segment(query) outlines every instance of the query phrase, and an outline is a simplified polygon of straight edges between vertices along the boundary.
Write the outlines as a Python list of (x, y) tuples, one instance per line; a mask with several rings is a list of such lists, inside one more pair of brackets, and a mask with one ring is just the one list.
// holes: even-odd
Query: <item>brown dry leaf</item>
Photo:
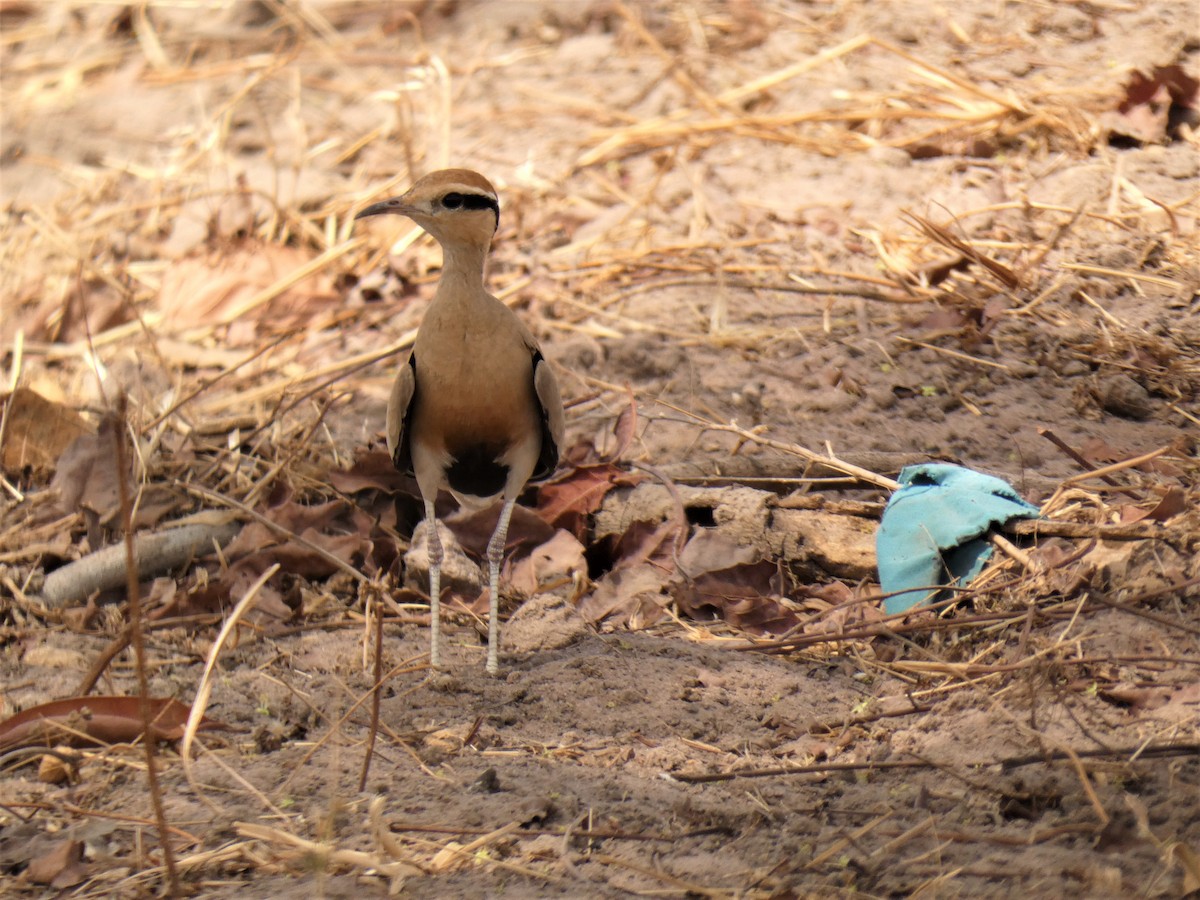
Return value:
[(629, 401), (618, 417), (613, 429), (614, 434), (617, 440), (615, 450), (605, 458), (605, 462), (615, 462), (622, 457), (632, 443), (636, 436), (638, 421), (637, 401), (630, 386), (628, 390)]
[[(501, 509), (500, 504), (494, 504), (490, 507), (477, 510), (463, 509), (443, 517), (443, 521), (450, 529), (465, 551), (481, 560), (486, 554), (487, 545), (495, 529)], [(510, 556), (514, 550), (541, 545), (550, 540), (555, 535), (555, 529), (537, 514), (519, 504), (513, 508), (506, 544), (506, 557)]]
[(103, 522), (119, 508), (119, 481), (115, 462), (114, 431), (118, 426), (115, 418), (106, 415), (97, 434), (83, 434), (76, 438), (59, 457), (55, 474), (50, 487), (59, 491), (58, 507), (68, 513), (84, 509), (96, 513)]
[(366, 490), (377, 490), (389, 493), (397, 493), (414, 484), (413, 479), (400, 473), (395, 467), (389, 455), (383, 450), (368, 450), (358, 453), (352, 466), (346, 470), (326, 472), (326, 479), (333, 488), (343, 493), (351, 494)]
[[(139, 697), (133, 696), (82, 696), (44, 703), (16, 714), (0, 723), (0, 748), (7, 749), (22, 746), (86, 743), (90, 737), (91, 742), (104, 744), (130, 742), (142, 736), (143, 731)], [(190, 706), (169, 698), (150, 698), (151, 729), (158, 740), (176, 740), (182, 736), (184, 726), (190, 713)], [(206, 718), (201, 721), (201, 730), (227, 729), (228, 725)]]
[(232, 250), (227, 249), (202, 257), (190, 257), (173, 262), (164, 274), (157, 302), (167, 322), (178, 328), (226, 322), (236, 318), (270, 322), (272, 330), (285, 330), (293, 324), (301, 324), (305, 316), (334, 302), (335, 295), (329, 277), (322, 272), (308, 276), (261, 305), (242, 313), (244, 305), (273, 286), (292, 276), (294, 272), (311, 261), (311, 253), (301, 248), (248, 241)]
[(205, 616), (220, 613), (230, 605), (228, 586), (219, 581), (210, 581), (202, 585), (195, 585), (183, 590), (174, 578), (158, 578), (153, 584), (145, 605), (153, 610), (147, 615), (150, 620), (178, 617)]
[(582, 599), (577, 611), (584, 620), (593, 624), (604, 622), (611, 626), (635, 629), (652, 625), (666, 618), (666, 607), (670, 599), (666, 591), (669, 575), (655, 565), (641, 564), (612, 571), (598, 582), (595, 589)]
[(1153, 711), (1153, 717), (1175, 724), (1195, 726), (1200, 720), (1200, 684), (1194, 683), (1176, 687), (1163, 704), (1150, 707)]
[(775, 563), (765, 560), (750, 564), (740, 564), (723, 569), (710, 571), (691, 581), (677, 582), (673, 585), (673, 595), (682, 613), (700, 621), (720, 619), (741, 630), (759, 634), (781, 635), (794, 629), (800, 620), (798, 611), (783, 601), (783, 575)]
[(1140, 71), (1134, 71), (1115, 110), (1105, 116), (1104, 121), (1111, 132), (1145, 143), (1158, 143), (1170, 136), (1173, 115), (1179, 110), (1196, 110), (1200, 81), (1188, 75), (1181, 65), (1156, 66), (1148, 76)]
[(41, 856), (31, 859), (23, 875), (25, 879), (37, 884), (45, 884), (57, 889), (64, 889), (80, 883), (87, 877), (87, 869), (83, 859), (84, 842), (75, 840), (65, 840), (60, 842), (50, 851)]
[(5, 398), (3, 446), (0, 450), (0, 465), (6, 473), (16, 476), (27, 470), (33, 478), (41, 480), (50, 476), (63, 453), (75, 440), (91, 432), (89, 426), (74, 410), (45, 398), (31, 389), (19, 387)]
[(556, 478), (539, 487), (537, 508), (538, 514), (550, 525), (570, 531), (582, 540), (586, 535), (588, 517), (598, 509), (607, 493), (617, 487), (635, 485), (641, 481), (641, 477), (629, 473), (610, 463), (575, 466)]
[(739, 545), (721, 532), (701, 530), (688, 543), (679, 555), (681, 575), (672, 586), (672, 591), (681, 612), (697, 619), (720, 619), (739, 629), (758, 634), (782, 635), (793, 631), (810, 617), (811, 612), (833, 610), (829, 616), (822, 616), (817, 627), (824, 631), (840, 631), (848, 625), (880, 618), (883, 613), (875, 606), (855, 602), (854, 592), (841, 582), (802, 587), (793, 591), (790, 597), (787, 573), (778, 563), (763, 559), (755, 547)]
[(1181, 487), (1171, 486), (1165, 490), (1159, 500), (1153, 507), (1148, 509), (1132, 506), (1123, 506), (1120, 510), (1120, 522), (1125, 523), (1141, 521), (1147, 519), (1159, 522), (1164, 522), (1187, 509), (1187, 501), (1185, 492)]
[(721, 619), (738, 628), (755, 633), (782, 634), (794, 628), (798, 621), (798, 611), (782, 601), (786, 587), (784, 575), (777, 564), (763, 559), (755, 548), (739, 545), (721, 532), (701, 529), (685, 546), (679, 556), (679, 567), (684, 577), (673, 584), (672, 592), (681, 612), (698, 620)]
[(569, 532), (557, 530), (551, 539), (538, 546), (527, 556), (516, 561), (511, 567), (509, 582), (514, 590), (529, 597), (563, 582), (572, 583), (578, 577), (586, 576), (587, 566), (584, 546)]

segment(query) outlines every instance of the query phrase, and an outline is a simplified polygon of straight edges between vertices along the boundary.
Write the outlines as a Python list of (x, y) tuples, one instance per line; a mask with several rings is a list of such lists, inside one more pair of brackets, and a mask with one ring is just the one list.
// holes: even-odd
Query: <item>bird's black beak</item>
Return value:
[(378, 202), (367, 207), (355, 215), (355, 220), (373, 216), (387, 214), (393, 214), (408, 215), (411, 210), (403, 201), (403, 197), (397, 197)]

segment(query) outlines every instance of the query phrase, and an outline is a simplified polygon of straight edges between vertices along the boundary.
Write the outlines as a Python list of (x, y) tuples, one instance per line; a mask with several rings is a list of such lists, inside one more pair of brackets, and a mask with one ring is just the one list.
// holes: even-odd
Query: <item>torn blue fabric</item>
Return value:
[(885, 600), (885, 610), (890, 615), (932, 602), (939, 590), (930, 586), (969, 583), (982, 569), (993, 549), (986, 537), (990, 529), (1016, 518), (1037, 518), (1040, 510), (1022, 499), (1006, 481), (955, 465), (933, 463), (906, 467), (899, 474), (900, 489), (893, 494), (886, 507), (876, 537), (877, 563), (883, 592), (892, 595)]

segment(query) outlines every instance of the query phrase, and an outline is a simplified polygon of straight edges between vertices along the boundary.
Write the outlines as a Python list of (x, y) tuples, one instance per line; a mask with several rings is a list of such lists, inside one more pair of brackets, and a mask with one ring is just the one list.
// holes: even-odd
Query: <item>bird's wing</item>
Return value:
[(565, 429), (564, 411), (558, 384), (552, 369), (542, 355), (539, 349), (533, 348), (533, 376), (535, 393), (540, 406), (540, 416), (542, 431), (542, 443), (538, 460), (532, 478), (545, 478), (552, 474), (557, 466)]
[(401, 367), (393, 384), (386, 412), (386, 440), (389, 453), (396, 468), (402, 472), (412, 473), (412, 460), (406, 433), (406, 427), (409, 423), (416, 389), (416, 367), (415, 352), (413, 352), (405, 365)]

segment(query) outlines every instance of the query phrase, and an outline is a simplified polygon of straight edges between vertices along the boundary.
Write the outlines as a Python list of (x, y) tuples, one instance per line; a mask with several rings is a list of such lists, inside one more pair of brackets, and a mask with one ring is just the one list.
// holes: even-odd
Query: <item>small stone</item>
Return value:
[(1119, 374), (1105, 378), (1100, 382), (1097, 393), (1097, 398), (1101, 407), (1107, 412), (1126, 418), (1141, 420), (1149, 417), (1154, 411), (1154, 404), (1147, 390), (1127, 375)]
[(912, 158), (908, 152), (900, 148), (883, 145), (874, 145), (867, 152), (868, 159), (892, 168), (904, 168), (910, 166), (912, 162)]

